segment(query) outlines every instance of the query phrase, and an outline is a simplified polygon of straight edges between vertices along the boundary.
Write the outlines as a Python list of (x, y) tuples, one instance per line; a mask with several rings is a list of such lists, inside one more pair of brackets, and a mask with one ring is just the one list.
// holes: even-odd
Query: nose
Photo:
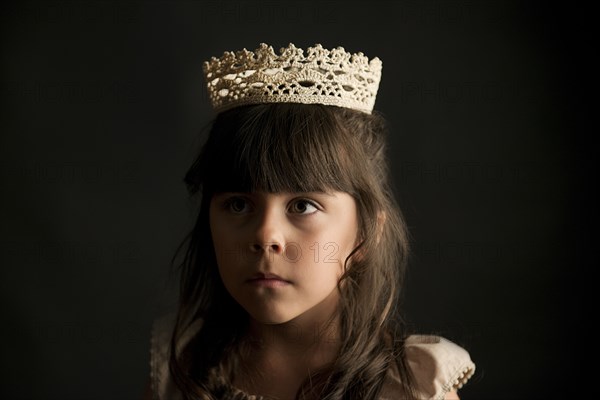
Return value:
[(267, 253), (271, 252), (272, 253), (282, 253), (282, 245), (277, 242), (269, 242), (267, 243), (251, 243), (250, 246), (250, 250), (255, 253), (258, 253), (264, 250)]
[(283, 222), (275, 207), (266, 207), (257, 217), (257, 222), (250, 243), (250, 251), (254, 253), (259, 253), (263, 251), (266, 253), (282, 254), (284, 250)]

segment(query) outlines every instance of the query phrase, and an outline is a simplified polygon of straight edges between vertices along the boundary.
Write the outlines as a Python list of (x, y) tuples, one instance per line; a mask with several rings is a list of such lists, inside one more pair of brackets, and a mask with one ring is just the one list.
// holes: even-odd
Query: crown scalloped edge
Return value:
[(203, 66), (209, 98), (215, 111), (221, 112), (238, 106), (263, 103), (295, 103), (331, 105), (353, 109), (370, 114), (373, 109), (381, 78), (382, 62), (376, 57), (370, 60), (361, 52), (352, 54), (339, 47), (329, 50), (317, 44), (304, 50), (291, 43), (277, 55), (271, 46), (263, 43), (253, 52), (245, 49), (235, 52), (225, 52), (221, 58), (211, 57)]

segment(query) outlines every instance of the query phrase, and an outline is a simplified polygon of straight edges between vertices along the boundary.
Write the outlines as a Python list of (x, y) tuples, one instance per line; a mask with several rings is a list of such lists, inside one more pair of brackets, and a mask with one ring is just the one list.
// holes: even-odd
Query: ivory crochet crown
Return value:
[(290, 43), (287, 48), (281, 48), (279, 56), (275, 53), (272, 47), (263, 43), (253, 52), (245, 49), (235, 52), (225, 52), (221, 58), (213, 57), (203, 65), (210, 100), (215, 111), (219, 112), (243, 105), (263, 103), (295, 103), (331, 105), (353, 109), (371, 114), (381, 78), (382, 61), (376, 57), (369, 61), (362, 52), (350, 54), (341, 47), (328, 50), (317, 44), (313, 47), (308, 47), (305, 56), (304, 51)]

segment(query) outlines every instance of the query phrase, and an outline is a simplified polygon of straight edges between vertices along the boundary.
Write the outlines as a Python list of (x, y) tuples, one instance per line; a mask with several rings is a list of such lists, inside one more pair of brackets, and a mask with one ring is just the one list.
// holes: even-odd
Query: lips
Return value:
[(292, 283), (289, 281), (275, 274), (267, 272), (261, 272), (254, 274), (250, 279), (249, 277), (248, 281), (279, 281), (288, 283)]
[(259, 272), (251, 276), (246, 282), (255, 286), (273, 288), (281, 287), (286, 286), (291, 284), (292, 282), (282, 278), (279, 275), (268, 272)]

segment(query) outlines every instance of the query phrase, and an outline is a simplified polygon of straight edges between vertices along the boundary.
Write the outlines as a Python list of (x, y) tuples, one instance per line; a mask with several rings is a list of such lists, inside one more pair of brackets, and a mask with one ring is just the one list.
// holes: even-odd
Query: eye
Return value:
[(308, 215), (312, 214), (318, 211), (318, 207), (312, 202), (308, 200), (304, 199), (300, 199), (300, 200), (294, 202), (291, 207), (291, 211), (294, 213)]
[(231, 197), (225, 201), (224, 205), (225, 209), (232, 212), (236, 214), (240, 214), (248, 211), (249, 205), (247, 200), (241, 197)]

